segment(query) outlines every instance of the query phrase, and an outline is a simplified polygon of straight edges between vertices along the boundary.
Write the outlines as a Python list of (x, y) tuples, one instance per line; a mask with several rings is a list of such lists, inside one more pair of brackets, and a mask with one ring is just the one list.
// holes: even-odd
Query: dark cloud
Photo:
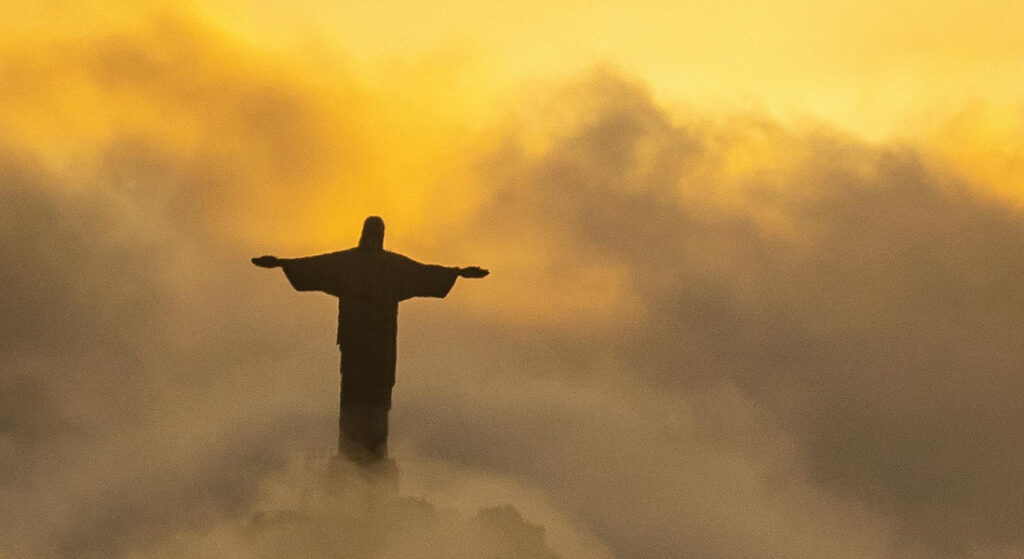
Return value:
[[(639, 377), (656, 389), (691, 395), (718, 385), (735, 385), (796, 440), (801, 465), (815, 482), (842, 496), (854, 498), (896, 523), (905, 539), (960, 553), (979, 545), (1018, 545), (1024, 495), (1012, 472), (1024, 456), (1024, 445), (1012, 434), (1024, 425), (1024, 411), (1013, 403), (1023, 393), (1020, 310), (1024, 297), (1013, 279), (1024, 273), (1024, 224), (1018, 211), (977, 193), (946, 168), (924, 165), (911, 147), (870, 147), (828, 132), (797, 134), (750, 119), (718, 125), (697, 121), (679, 126), (654, 107), (642, 90), (601, 73), (567, 97), (554, 100), (552, 111), (595, 106), (539, 154), (515, 147), (517, 131), (483, 167), (485, 180), (496, 184), (495, 204), (482, 210), (478, 228), (486, 241), (500, 246), (507, 231), (525, 229), (546, 240), (557, 269), (548, 269), (548, 286), (579, 279), (587, 267), (608, 264), (626, 269), (642, 316), (623, 315), (630, 327), (575, 344), (603, 354), (611, 344), (626, 377)], [(722, 162), (761, 148), (751, 137), (772, 147), (767, 163), (736, 175)], [(658, 174), (662, 161), (672, 161), (673, 176)], [(637, 544), (626, 535), (619, 551)], [(579, 375), (592, 378), (593, 369), (580, 367)]]
[[(4, 344), (0, 374), (0, 446), (4, 453), (0, 491), (12, 514), (4, 529), (5, 551), (23, 556), (109, 557), (146, 546), (184, 530), (194, 530), (230, 514), (244, 514), (260, 479), (318, 427), (315, 417), (253, 397), (242, 376), (276, 389), (265, 377), (279, 371), (245, 365), (262, 353), (275, 353), (283, 340), (272, 335), (232, 340), (219, 318), (207, 318), (206, 312), (257, 319), (235, 308), (248, 288), (231, 285), (228, 273), (247, 264), (240, 254), (236, 263), (219, 261), (218, 245), (195, 233), (201, 228), (158, 192), (75, 188), (65, 177), (46, 172), (29, 157), (7, 152), (0, 168), (0, 219), (4, 231), (0, 243), (6, 261), (0, 272)], [(131, 159), (136, 179), (145, 184), (184, 175), (189, 162), (167, 157), (164, 165), (151, 165), (149, 152), (136, 151)], [(204, 293), (189, 293), (182, 284), (194, 286), (196, 274), (203, 274)], [(283, 399), (305, 396), (301, 390), (278, 394)], [(181, 188), (197, 189), (197, 182), (181, 180)], [(211, 414), (211, 405), (219, 399), (221, 414)], [(240, 298), (223, 303), (225, 292)], [(221, 300), (219, 311), (210, 300)]]

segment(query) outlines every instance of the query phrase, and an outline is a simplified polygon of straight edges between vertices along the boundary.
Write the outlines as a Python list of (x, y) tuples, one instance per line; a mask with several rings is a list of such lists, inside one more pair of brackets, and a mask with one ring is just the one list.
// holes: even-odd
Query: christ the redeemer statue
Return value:
[(266, 268), (281, 267), (293, 287), (299, 291), (321, 291), (337, 297), (339, 302), (337, 340), (341, 353), (341, 384), (339, 426), (339, 454), (359, 464), (371, 464), (385, 459), (387, 454), (388, 416), (395, 377), (398, 302), (414, 297), (446, 297), (458, 277), (483, 278), (490, 272), (478, 267), (461, 268), (422, 264), (406, 257), (383, 249), (384, 221), (372, 215), (365, 220), (359, 245), (355, 248), (322, 255), (291, 259), (263, 256), (251, 259), (255, 265)]

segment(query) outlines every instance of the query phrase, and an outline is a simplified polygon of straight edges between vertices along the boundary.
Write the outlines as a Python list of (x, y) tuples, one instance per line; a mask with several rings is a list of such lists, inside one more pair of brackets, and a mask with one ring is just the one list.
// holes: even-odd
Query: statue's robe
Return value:
[(339, 427), (339, 453), (361, 464), (385, 459), (387, 452), (388, 416), (395, 376), (398, 302), (414, 297), (446, 297), (458, 277), (458, 268), (422, 264), (399, 254), (381, 250), (354, 248), (348, 250), (316, 256), (282, 260), (282, 267), (292, 286), (299, 291), (321, 291), (339, 298), (337, 341), (341, 352), (341, 385)]

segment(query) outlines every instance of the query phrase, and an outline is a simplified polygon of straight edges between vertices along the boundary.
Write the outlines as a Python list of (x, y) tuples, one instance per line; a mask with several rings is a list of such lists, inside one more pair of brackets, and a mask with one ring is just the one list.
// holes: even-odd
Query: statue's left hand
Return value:
[(252, 263), (259, 267), (268, 268), (272, 268), (280, 266), (281, 264), (278, 258), (274, 256), (266, 255), (261, 257), (251, 258)]

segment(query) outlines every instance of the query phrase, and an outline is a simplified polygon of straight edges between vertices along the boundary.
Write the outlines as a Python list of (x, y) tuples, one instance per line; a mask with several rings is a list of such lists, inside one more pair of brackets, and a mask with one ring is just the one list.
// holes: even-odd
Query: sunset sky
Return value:
[[(299, 530), (282, 539), (247, 537), (244, 522), (261, 509), (296, 505), (305, 457), (330, 450), (337, 424), (336, 303), (325, 295), (295, 293), (280, 272), (253, 268), (250, 256), (317, 254), (354, 246), (363, 217), (380, 214), (388, 225), (385, 247), (424, 262), (490, 268), (486, 280), (458, 283), (447, 299), (403, 302), (391, 439), (404, 493), (433, 512), (387, 528), (383, 557), (637, 558), (1001, 559), (1024, 556), (1024, 289), (1024, 4), (1018, 1), (932, 2), (393, 2), (15, 2), (0, 2), (0, 403), (0, 558), (360, 556), (365, 540)], [(478, 510), (506, 506), (517, 512), (494, 520), (506, 536), (494, 540)], [(331, 527), (354, 514), (326, 507), (316, 517)]]

